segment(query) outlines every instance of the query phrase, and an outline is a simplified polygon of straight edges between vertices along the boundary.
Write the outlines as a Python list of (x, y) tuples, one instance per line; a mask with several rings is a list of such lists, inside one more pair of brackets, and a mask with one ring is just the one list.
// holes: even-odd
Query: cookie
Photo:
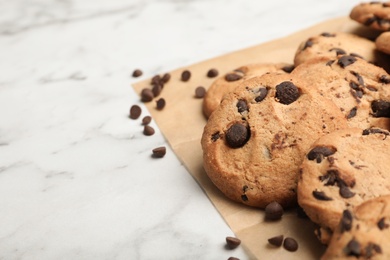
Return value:
[(322, 257), (321, 260), (336, 259), (390, 259), (390, 195), (375, 198), (367, 201), (356, 207), (352, 210), (344, 210), (340, 221), (334, 233), (330, 243), (325, 253)]
[(390, 54), (390, 32), (384, 32), (378, 36), (375, 41), (376, 46), (378, 50), (383, 52), (387, 54)]
[(313, 59), (296, 67), (291, 74), (291, 77), (302, 80), (314, 88), (308, 88), (320, 96), (331, 100), (337, 105), (347, 120), (350, 127), (369, 128), (374, 126), (383, 128), (390, 129), (390, 75), (383, 69), (355, 56), (347, 55), (343, 55), (336, 59), (318, 58)]
[(201, 141), (203, 152), (204, 169), (211, 180), (228, 198), (247, 205), (262, 208), (275, 200), (285, 208), (296, 205), (296, 189), (299, 167), (303, 157), (310, 144), (320, 136), (340, 128), (347, 127), (345, 119), (333, 102), (311, 94), (308, 90), (295, 83), (288, 74), (269, 73), (262, 76), (246, 80), (233, 91), (225, 96), (220, 105), (211, 115), (204, 129)]
[(349, 33), (344, 33), (339, 32), (335, 33), (324, 33), (309, 38), (300, 44), (295, 54), (294, 61), (294, 65), (297, 66), (313, 58), (320, 57), (326, 57), (330, 59), (336, 59), (340, 55), (345, 55), (345, 54), (362, 58), (370, 62), (376, 62), (379, 55), (374, 42), (365, 38)]
[(209, 88), (203, 100), (203, 112), (207, 119), (211, 114), (219, 105), (224, 95), (234, 90), (241, 82), (245, 80), (256, 76), (260, 76), (266, 73), (271, 72), (278, 72), (280, 73), (289, 72), (293, 69), (292, 65), (284, 63), (272, 64), (274, 63), (262, 63), (258, 64), (251, 64), (244, 66), (238, 68), (222, 76), (215, 80)]
[(372, 128), (364, 130), (356, 128), (339, 130), (324, 136), (314, 142), (305, 157), (301, 166), (301, 171), (298, 183), (298, 202), (310, 219), (324, 228), (328, 228), (332, 231), (335, 230), (344, 210), (347, 209), (352, 209), (366, 200), (390, 193), (390, 155), (389, 150), (390, 144), (389, 131), (377, 128)]
[(390, 29), (390, 2), (385, 2), (374, 1), (370, 2), (367, 2), (356, 5), (350, 12), (350, 18), (364, 25), (374, 29), (382, 31), (386, 31)]

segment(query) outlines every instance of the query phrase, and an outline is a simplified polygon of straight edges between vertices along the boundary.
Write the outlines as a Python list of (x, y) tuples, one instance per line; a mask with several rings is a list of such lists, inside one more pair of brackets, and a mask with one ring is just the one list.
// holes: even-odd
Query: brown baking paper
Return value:
[[(242, 245), (246, 250), (250, 259), (319, 259), (326, 248), (318, 242), (314, 234), (315, 225), (307, 219), (298, 218), (295, 209), (284, 214), (282, 220), (274, 222), (265, 221), (263, 210), (253, 208), (233, 202), (225, 197), (213, 184), (206, 175), (202, 165), (202, 151), (200, 141), (206, 120), (202, 113), (202, 100), (195, 98), (195, 88), (201, 85), (207, 88), (215, 79), (210, 79), (206, 75), (210, 68), (217, 68), (221, 76), (231, 70), (250, 63), (275, 62), (284, 62), (292, 64), (294, 55), (298, 45), (309, 37), (317, 35), (323, 32), (351, 32), (369, 37), (375, 37), (371, 32), (346, 17), (342, 17), (318, 24), (312, 27), (295, 33), (283, 38), (231, 53), (170, 72), (172, 79), (165, 85), (161, 94), (158, 98), (163, 97), (166, 101), (166, 106), (162, 111), (157, 110), (155, 100), (146, 104), (147, 108), (175, 153), (206, 193), (213, 204), (238, 238), (242, 239)], [(296, 238), (300, 248), (295, 252), (289, 252), (282, 248), (275, 248), (269, 245), (267, 239), (279, 235)], [(137, 83), (133, 87), (139, 94), (144, 87), (150, 87), (150, 79)], [(180, 78), (181, 72), (186, 69), (190, 70), (192, 74), (191, 79), (187, 82), (182, 82)]]

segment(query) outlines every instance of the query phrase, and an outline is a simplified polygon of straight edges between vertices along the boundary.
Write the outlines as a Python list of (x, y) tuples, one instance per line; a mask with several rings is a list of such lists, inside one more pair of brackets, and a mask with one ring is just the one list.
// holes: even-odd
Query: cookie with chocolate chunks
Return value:
[(390, 2), (370, 1), (372, 2), (367, 2), (361, 3), (353, 7), (349, 15), (351, 19), (356, 21), (361, 24), (380, 31), (386, 31), (390, 30)]
[(296, 67), (291, 74), (291, 77), (301, 80), (303, 85), (312, 86), (313, 95), (319, 95), (334, 102), (347, 120), (350, 127), (358, 127), (363, 129), (375, 127), (390, 129), (390, 76), (384, 69), (374, 65), (360, 58), (349, 55), (342, 55), (335, 59), (329, 59), (325, 57), (314, 58)]
[(378, 36), (375, 41), (376, 46), (378, 50), (387, 54), (390, 54), (390, 32), (384, 32)]
[(307, 89), (300, 86), (287, 73), (279, 74), (275, 72), (243, 81), (235, 90), (224, 97), (220, 105), (211, 115), (204, 129), (201, 142), (203, 151), (204, 167), (208, 176), (217, 187), (230, 199), (255, 207), (264, 208), (272, 202), (280, 204), (284, 209), (296, 205), (296, 189), (299, 167), (305, 152), (309, 148), (311, 143), (319, 137), (340, 128), (347, 127), (346, 120), (336, 106), (330, 101), (318, 96), (311, 95)]
[(343, 211), (343, 214), (335, 230), (331, 240), (325, 253), (322, 257), (321, 260), (334, 259), (390, 259), (390, 230), (389, 226), (390, 222), (390, 195), (386, 195), (368, 200), (357, 206), (352, 210), (347, 209)]
[(269, 72), (290, 73), (292, 65), (285, 63), (261, 63), (259, 64), (251, 64), (244, 66), (238, 68), (223, 75), (219, 77), (212, 83), (208, 89), (203, 101), (203, 112), (207, 119), (211, 114), (219, 105), (224, 95), (232, 91), (243, 81), (247, 79), (262, 75)]
[(313, 143), (306, 155), (301, 166), (301, 172), (298, 182), (298, 202), (310, 219), (325, 229), (335, 230), (342, 216), (345, 230), (350, 230), (350, 216), (343, 212), (348, 209), (352, 210), (366, 200), (390, 193), (390, 155), (389, 150), (390, 144), (389, 131), (377, 128), (372, 128), (363, 130), (358, 128), (346, 128), (323, 136)]

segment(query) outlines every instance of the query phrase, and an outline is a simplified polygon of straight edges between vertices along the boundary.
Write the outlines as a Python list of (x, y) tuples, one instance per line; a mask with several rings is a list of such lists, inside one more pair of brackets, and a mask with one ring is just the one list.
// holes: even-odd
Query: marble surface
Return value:
[[(361, 1), (351, 0), (244, 1), (222, 0), (104, 0), (100, 1), (82, 0), (15, 0), (0, 2), (0, 221), (0, 259), (226, 259), (231, 256), (248, 259), (242, 247), (232, 250), (225, 249), (225, 237), (234, 235), (198, 185), (175, 156), (155, 123), (156, 134), (149, 137), (143, 136), (140, 121), (128, 119), (128, 110), (132, 104), (142, 105), (144, 116), (148, 113), (131, 87), (131, 83), (177, 68), (286, 35), (330, 18), (347, 15), (352, 7)], [(169, 147), (165, 158), (157, 160), (150, 158), (152, 148), (163, 145)], [(144, 75), (136, 80), (130, 76), (135, 68), (143, 69)]]

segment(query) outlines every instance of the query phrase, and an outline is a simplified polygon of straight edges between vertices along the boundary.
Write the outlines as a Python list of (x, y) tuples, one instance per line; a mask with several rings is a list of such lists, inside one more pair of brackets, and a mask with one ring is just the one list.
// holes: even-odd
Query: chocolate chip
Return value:
[(238, 80), (242, 79), (242, 76), (238, 74), (233, 73), (229, 73), (225, 75), (225, 80), (229, 82), (237, 81)]
[(275, 96), (279, 101), (281, 103), (287, 105), (292, 103), (298, 99), (300, 95), (299, 90), (293, 83), (289, 81), (285, 81), (276, 86), (276, 96)]
[(226, 244), (228, 248), (233, 249), (237, 248), (241, 243), (241, 240), (235, 237), (231, 237), (230, 236), (226, 237)]
[(312, 39), (308, 39), (305, 43), (302, 50), (305, 50), (307, 48), (312, 47), (314, 43), (313, 43)]
[(365, 20), (363, 24), (367, 26), (368, 26), (372, 25), (376, 20), (377, 22), (377, 18), (374, 16), (372, 17), (370, 17)]
[(155, 84), (157, 85), (154, 85), (152, 89), (153, 95), (155, 97), (159, 96), (162, 90), (162, 88), (160, 84)]
[(259, 94), (255, 99), (256, 102), (260, 102), (267, 96), (268, 92), (269, 91), (265, 88), (260, 88), (258, 91)]
[(347, 199), (352, 197), (355, 196), (355, 193), (350, 190), (347, 186), (341, 185), (339, 191), (340, 196)]
[(328, 201), (333, 200), (332, 198), (328, 196), (322, 191), (313, 191), (313, 193), (312, 193), (314, 197), (318, 200), (324, 201)]
[(166, 152), (166, 147), (162, 146), (164, 147), (158, 147), (153, 149), (152, 152), (152, 156), (156, 158), (161, 158), (165, 156)]
[(373, 100), (371, 104), (371, 108), (373, 112), (373, 116), (376, 117), (385, 117), (390, 118), (390, 102), (381, 100)]
[(151, 81), (151, 85), (160, 85), (161, 83), (161, 79), (160, 75), (156, 75), (152, 77)]
[(157, 100), (156, 103), (156, 108), (159, 110), (161, 110), (165, 107), (166, 103), (165, 99), (163, 98), (161, 98)]
[(211, 69), (207, 72), (207, 77), (212, 78), (216, 77), (216, 75), (217, 77), (219, 73), (217, 69), (213, 68)]
[(206, 93), (206, 89), (202, 86), (198, 86), (195, 90), (195, 97), (198, 98), (202, 98), (204, 97)]
[(357, 59), (354, 57), (349, 55), (345, 55), (341, 57), (340, 57), (337, 63), (340, 67), (344, 68), (354, 63)]
[(365, 257), (368, 259), (370, 259), (373, 255), (377, 253), (381, 254), (382, 252), (382, 250), (380, 246), (376, 244), (372, 243), (369, 243), (365, 248)]
[(142, 120), (142, 125), (148, 125), (151, 121), (152, 120), (151, 116), (145, 116)]
[(348, 210), (344, 210), (342, 214), (342, 216), (340, 226), (341, 233), (345, 232), (346, 231), (350, 231), (352, 227), (353, 217), (352, 218), (352, 213)]
[(144, 73), (139, 69), (135, 69), (132, 74), (133, 77), (138, 77), (142, 75)]
[(277, 202), (276, 201), (269, 203), (265, 208), (265, 218), (269, 220), (277, 220), (281, 218), (284, 212), (283, 207)]
[(233, 257), (229, 257), (228, 260), (241, 260), (239, 258)]
[(385, 223), (385, 218), (383, 217), (378, 221), (377, 225), (380, 230), (382, 230), (389, 227), (389, 225)]
[(240, 123), (234, 123), (226, 132), (226, 140), (228, 145), (232, 148), (237, 148), (241, 147), (246, 144), (250, 137), (250, 132), (248, 128), (242, 124)]
[(144, 88), (141, 92), (141, 101), (144, 102), (149, 102), (153, 100), (154, 96), (154, 95), (151, 89), (147, 88)]
[(166, 83), (170, 80), (171, 76), (169, 73), (165, 73), (161, 79), (161, 82)]
[(359, 85), (363, 86), (365, 85), (363, 77), (358, 73), (353, 71), (351, 71), (351, 74), (355, 76), (357, 80)]
[(290, 237), (288, 237), (284, 239), (283, 246), (287, 251), (293, 252), (297, 251), (298, 247), (298, 244), (296, 240)]
[(293, 65), (287, 65), (283, 67), (282, 66), (282, 70), (287, 73), (290, 73), (294, 70), (295, 66)]
[(386, 84), (390, 84), (390, 76), (386, 75), (382, 75), (379, 77), (379, 81)]
[(382, 134), (386, 135), (386, 136), (390, 134), (388, 131), (380, 129), (370, 128), (372, 129), (364, 129), (362, 133), (362, 135), (377, 134)]
[(191, 72), (188, 70), (184, 70), (181, 75), (181, 80), (185, 82), (187, 82), (191, 77)]
[(347, 116), (347, 120), (348, 119), (355, 117), (357, 113), (357, 107), (353, 107), (355, 108), (352, 108)]
[(334, 62), (336, 60), (331, 60), (327, 62), (326, 65), (327, 66), (331, 66)]
[(243, 194), (245, 195), (241, 195), (242, 202), (243, 201), (248, 201), (248, 199), (247, 195)]
[(337, 34), (332, 34), (327, 32), (323, 32), (322, 34), (321, 32), (321, 36), (328, 37), (335, 37), (336, 35)]
[(357, 240), (353, 239), (349, 241), (345, 249), (346, 255), (349, 256), (354, 256), (359, 257), (361, 252), (361, 248), (360, 244)]
[(337, 150), (337, 149), (333, 147), (321, 146), (316, 146), (318, 147), (314, 147), (307, 155), (307, 158), (310, 160), (316, 160), (318, 164), (319, 163), (321, 162), (323, 157), (326, 157), (334, 154)]
[(375, 87), (368, 85), (365, 87), (370, 91), (377, 92), (378, 91)]
[(215, 133), (211, 136), (211, 140), (214, 142), (220, 138), (220, 134), (221, 133), (217, 132)]
[(130, 112), (129, 117), (132, 119), (138, 119), (142, 112), (142, 109), (137, 105), (132, 105), (130, 109)]
[(246, 101), (244, 100), (238, 100), (237, 104), (236, 105), (237, 109), (239, 113), (244, 113), (242, 112), (248, 111), (248, 107)]
[(155, 132), (154, 128), (150, 127), (152, 126), (146, 125), (144, 127), (143, 134), (147, 136), (150, 136), (154, 134)]
[(342, 49), (338, 48), (333, 48), (328, 51), (335, 51), (336, 53), (336, 55), (343, 55), (347, 53)]
[(274, 245), (272, 246), (280, 247), (283, 243), (284, 236), (282, 235), (278, 235), (280, 236), (276, 236), (268, 239), (269, 244)]

